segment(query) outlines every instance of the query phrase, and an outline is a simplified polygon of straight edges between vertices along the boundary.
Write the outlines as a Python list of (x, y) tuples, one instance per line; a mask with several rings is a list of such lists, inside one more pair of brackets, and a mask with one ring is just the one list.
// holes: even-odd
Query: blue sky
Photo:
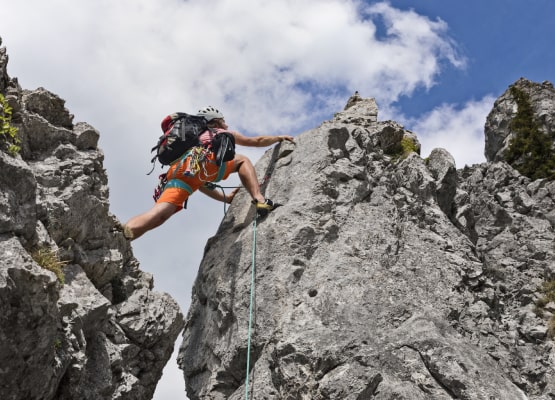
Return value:
[[(379, 107), (379, 119), (394, 119), (417, 134), (425, 158), (434, 147), (445, 147), (455, 158), (458, 168), (484, 161), (483, 126), (496, 98), (521, 76), (537, 82), (555, 81), (555, 25), (552, 21), (555, 10), (554, 0), (392, 0), (388, 2), (333, 0), (124, 0), (0, 0), (0, 35), (9, 55), (8, 74), (17, 78), (24, 89), (43, 87), (61, 96), (77, 121), (86, 121), (99, 130), (109, 179), (111, 211), (122, 221), (149, 208), (158, 170), (148, 177), (150, 149), (160, 133), (158, 124), (165, 115), (175, 111), (193, 112), (206, 105), (214, 105), (224, 113), (230, 126), (249, 134), (298, 134), (319, 124), (343, 108), (350, 94), (357, 90), (365, 97), (375, 97)], [(191, 290), (206, 240), (215, 233), (222, 216), (222, 205), (196, 193), (189, 202), (189, 210), (177, 214), (168, 223), (133, 243), (134, 252), (144, 270), (154, 273), (155, 289), (170, 293), (187, 312)], [(181, 374), (172, 358), (156, 393), (156, 400), (186, 399)], [(257, 160), (263, 152), (242, 147), (239, 152)], [(161, 251), (165, 242), (172, 248), (187, 248), (185, 253)]]
[(440, 18), (448, 24), (447, 34), (455, 41), (461, 53), (468, 61), (464, 69), (445, 68), (437, 79), (437, 85), (426, 91), (417, 92), (414, 96), (403, 98), (399, 103), (400, 108), (408, 115), (416, 117), (443, 103), (455, 103), (462, 104), (471, 99), (478, 99), (490, 94), (497, 97), (506, 90), (507, 86), (521, 77), (540, 82), (547, 80), (555, 82), (555, 26), (549, 17), (555, 13), (555, 2), (548, 0), (536, 0), (522, 1), (518, 0), (456, 1), (426, 0), (417, 1), (403, 0), (392, 0), (390, 5), (404, 9), (411, 9), (432, 19)]

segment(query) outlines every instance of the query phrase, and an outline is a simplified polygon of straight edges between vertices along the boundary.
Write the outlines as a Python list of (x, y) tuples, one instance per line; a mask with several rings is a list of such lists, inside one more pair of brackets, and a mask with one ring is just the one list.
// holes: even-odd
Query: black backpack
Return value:
[(156, 155), (152, 158), (151, 162), (154, 163), (156, 159), (163, 165), (169, 165), (183, 155), (187, 150), (200, 145), (199, 139), (199, 135), (208, 129), (207, 122), (205, 118), (201, 116), (192, 115), (185, 113), (178, 112), (169, 115), (162, 120), (161, 126), (164, 133), (159, 139), (157, 144), (151, 150), (151, 152), (156, 151)]

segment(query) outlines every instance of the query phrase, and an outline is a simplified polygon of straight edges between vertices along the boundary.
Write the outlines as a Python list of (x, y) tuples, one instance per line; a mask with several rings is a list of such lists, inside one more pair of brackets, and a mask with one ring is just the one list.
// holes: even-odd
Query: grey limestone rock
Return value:
[[(555, 279), (554, 226), (555, 182), (528, 180), (504, 162), (491, 162), (457, 170), (452, 155), (438, 148), (424, 161), (416, 151), (402, 155), (397, 152), (404, 138), (415, 136), (395, 122), (378, 120), (374, 99), (351, 98), (347, 107), (329, 121), (296, 137), (296, 144), (284, 143), (268, 151), (256, 166), (260, 177), (272, 175), (264, 188), (266, 195), (282, 205), (256, 223), (255, 280), (251, 340), (249, 391), (255, 399), (407, 399), (523, 399), (543, 400), (555, 397), (555, 352), (547, 329), (550, 311), (536, 308), (543, 282)], [(195, 284), (178, 360), (184, 374), (189, 399), (243, 399), (245, 394), (250, 295), (254, 240), (254, 211), (245, 192), (238, 192), (215, 237), (208, 241)]]
[(39, 88), (32, 91), (25, 90), (22, 96), (22, 100), (25, 108), (28, 112), (36, 114), (47, 120), (51, 125), (72, 129), (73, 125), (72, 121), (73, 117), (65, 107), (65, 101), (58, 96), (50, 92), (43, 88)]
[[(22, 151), (15, 157), (0, 151), (0, 392), (0, 398), (8, 400), (62, 399), (123, 399), (136, 400), (152, 398), (156, 385), (173, 350), (175, 341), (184, 324), (182, 311), (170, 296), (153, 291), (153, 277), (141, 271), (115, 217), (109, 213), (107, 177), (102, 164), (104, 155), (97, 146), (99, 134), (90, 124), (80, 122), (73, 124), (71, 116), (60, 97), (41, 88), (23, 91), (6, 73), (7, 56), (3, 47), (0, 51), (0, 91), (15, 104), (12, 124), (19, 129)], [(39, 249), (52, 256), (55, 263), (62, 266), (64, 282), (44, 267), (48, 264), (35, 256)]]
[(453, 211), (452, 207), (456, 193), (457, 187), (457, 175), (455, 161), (453, 157), (445, 149), (437, 148), (432, 150), (432, 151), (428, 158), (427, 166), (437, 184), (436, 192), (438, 205), (448, 217), (452, 217)]
[[(514, 136), (510, 128), (510, 122), (518, 110), (517, 104), (509, 89), (495, 101), (492, 111), (488, 115), (485, 126), (485, 156), (488, 161), (504, 161), (503, 153), (508, 148), (510, 139)], [(524, 92), (529, 96), (531, 105), (533, 109), (536, 121), (543, 132), (548, 134), (555, 142), (555, 89), (551, 82), (535, 83), (524, 78), (520, 78), (513, 85)]]

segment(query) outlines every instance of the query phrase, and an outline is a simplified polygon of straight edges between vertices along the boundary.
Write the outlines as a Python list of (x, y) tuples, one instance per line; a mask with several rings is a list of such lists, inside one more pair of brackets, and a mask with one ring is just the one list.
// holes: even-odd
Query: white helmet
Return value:
[(197, 116), (201, 116), (205, 118), (208, 122), (214, 119), (223, 119), (224, 117), (222, 113), (217, 109), (211, 106), (208, 106), (198, 111)]

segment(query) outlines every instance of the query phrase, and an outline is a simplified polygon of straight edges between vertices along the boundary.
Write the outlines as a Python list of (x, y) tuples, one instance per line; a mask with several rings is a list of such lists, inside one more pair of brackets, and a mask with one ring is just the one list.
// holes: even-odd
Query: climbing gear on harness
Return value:
[[(181, 163), (186, 163), (186, 168), (183, 174), (186, 176), (192, 177), (196, 175), (199, 171), (203, 170), (206, 178), (210, 177), (209, 176), (202, 163), (206, 158), (208, 151), (201, 147), (197, 146), (192, 149), (181, 158)], [(175, 180), (175, 173), (169, 180), (166, 172), (160, 175), (158, 184), (155, 188), (153, 198), (155, 202), (157, 202), (166, 186), (168, 186), (168, 181), (172, 180), (172, 185), (178, 184)]]
[(200, 173), (199, 178), (202, 181), (210, 182), (213, 178), (218, 176), (219, 170), (210, 174), (206, 167), (206, 162), (214, 162), (209, 159), (209, 150), (200, 146), (196, 146), (188, 151), (172, 164), (172, 166), (177, 165), (170, 179), (178, 178), (177, 173), (183, 165), (184, 167), (183, 176), (193, 177)]
[[(185, 162), (189, 162), (184, 173), (185, 176), (189, 176), (191, 177), (196, 175), (201, 170), (202, 166), (202, 162), (206, 160), (208, 154), (208, 150), (202, 147), (198, 146), (192, 148), (186, 157)], [(208, 176), (206, 173), (205, 175), (207, 178)]]

